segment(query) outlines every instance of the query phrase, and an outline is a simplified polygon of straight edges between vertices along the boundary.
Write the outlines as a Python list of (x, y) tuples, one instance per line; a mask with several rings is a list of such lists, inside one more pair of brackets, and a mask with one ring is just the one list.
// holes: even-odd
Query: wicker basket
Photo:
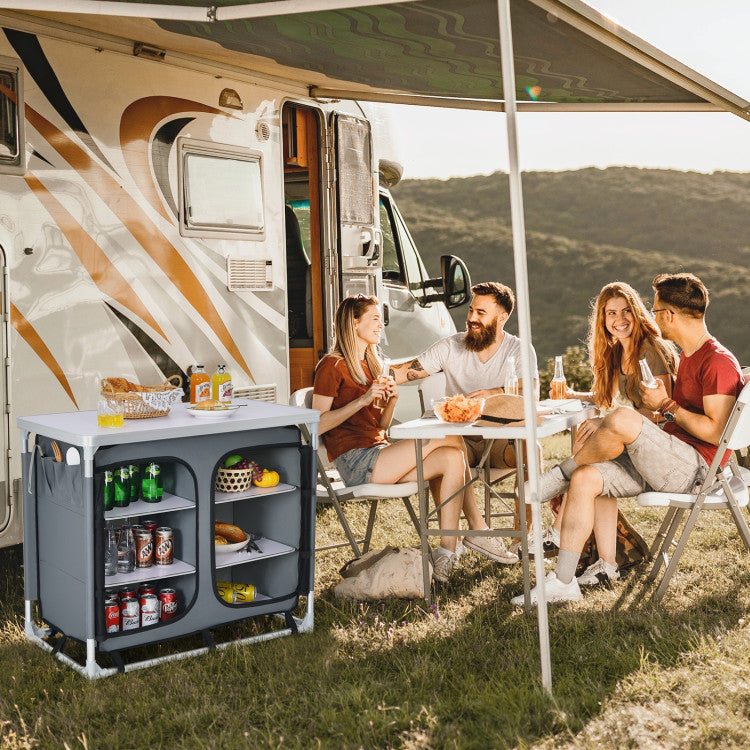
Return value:
[(215, 490), (222, 492), (244, 492), (252, 486), (253, 468), (244, 469), (224, 468), (218, 468), (215, 484)]
[[(181, 386), (182, 380), (179, 375), (174, 375), (166, 380), (162, 385), (152, 386), (140, 386), (144, 390), (131, 392), (115, 392), (111, 385), (103, 380), (101, 384), (101, 396), (106, 399), (109, 406), (114, 409), (122, 410), (124, 418), (136, 419), (166, 416), (174, 404), (184, 396)], [(172, 382), (176, 380), (176, 385)]]

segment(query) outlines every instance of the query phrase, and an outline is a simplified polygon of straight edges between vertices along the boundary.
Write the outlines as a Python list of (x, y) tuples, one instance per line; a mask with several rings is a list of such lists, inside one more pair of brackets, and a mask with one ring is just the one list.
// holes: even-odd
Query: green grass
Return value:
[[(328, 552), (317, 557), (314, 633), (214, 652), (204, 656), (90, 682), (23, 638), (22, 548), (0, 550), (0, 746), (11, 748), (127, 748), (143, 745), (161, 748), (503, 748), (507, 747), (660, 748), (750, 747), (750, 676), (748, 559), (726, 513), (707, 513), (692, 538), (664, 605), (651, 605), (643, 581), (645, 566), (630, 573), (612, 589), (588, 592), (582, 602), (550, 608), (554, 700), (541, 689), (536, 618), (510, 606), (509, 598), (521, 591), (521, 566), (500, 566), (469, 552), (462, 556), (453, 581), (437, 590), (431, 608), (420, 601), (391, 600), (363, 605), (336, 600), (331, 592), (347, 552)], [(375, 528), (375, 546), (415, 543), (403, 506), (394, 500), (383, 504)], [(662, 514), (624, 503), (627, 515), (648, 540), (652, 538)], [(318, 512), (319, 540), (338, 532), (332, 512)], [(548, 456), (564, 451), (563, 440), (546, 445)], [(266, 618), (243, 629), (243, 633), (272, 626)], [(366, 507), (350, 508), (363, 524)]]

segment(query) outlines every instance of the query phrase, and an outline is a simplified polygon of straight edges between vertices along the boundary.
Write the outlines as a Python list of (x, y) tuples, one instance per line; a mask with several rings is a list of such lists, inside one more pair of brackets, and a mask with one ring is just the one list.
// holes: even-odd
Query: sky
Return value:
[[(518, 114), (520, 163), (523, 170), (568, 170), (591, 166), (622, 165), (700, 171), (750, 171), (750, 123), (728, 113), (641, 113), (533, 114)], [(616, 21), (636, 35), (734, 93), (750, 102), (750, 0), (588, 0), (588, 4)], [(505, 115), (498, 113), (475, 112), (397, 105), (367, 105), (385, 114), (390, 124), (390, 152), (404, 167), (404, 178), (447, 178), (507, 170)]]

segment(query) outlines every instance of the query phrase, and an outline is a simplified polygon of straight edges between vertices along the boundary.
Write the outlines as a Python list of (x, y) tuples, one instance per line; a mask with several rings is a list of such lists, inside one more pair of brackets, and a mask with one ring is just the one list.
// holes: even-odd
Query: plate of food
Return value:
[(447, 397), (433, 401), (432, 405), (436, 418), (443, 422), (453, 424), (468, 425), (472, 424), (480, 418), (483, 410), (485, 401), (483, 398), (469, 397), (459, 393), (459, 395)]
[(221, 402), (211, 399), (187, 406), (186, 410), (190, 415), (198, 418), (211, 419), (220, 419), (232, 416), (241, 405), (223, 402)]
[(215, 522), (215, 537), (214, 541), (216, 554), (223, 554), (240, 551), (248, 546), (250, 538), (242, 529), (234, 524)]

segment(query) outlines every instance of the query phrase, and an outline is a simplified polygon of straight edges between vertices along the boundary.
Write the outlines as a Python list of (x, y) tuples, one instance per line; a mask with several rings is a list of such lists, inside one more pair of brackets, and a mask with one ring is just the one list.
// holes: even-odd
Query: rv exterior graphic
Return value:
[(94, 408), (102, 377), (120, 374), (142, 383), (157, 383), (195, 363), (229, 365), (237, 393), (286, 403), (292, 390), (311, 384), (315, 363), (331, 342), (333, 312), (341, 297), (354, 293), (377, 294), (384, 304), (386, 354), (402, 358), (455, 330), (443, 300), (443, 282), (453, 304), (464, 302), (469, 278), (458, 258), (444, 257), (441, 279), (430, 279), (404, 222), (385, 186), (397, 179), (395, 166), (384, 162), (381, 186), (370, 124), (356, 103), (321, 103), (310, 98), (305, 85), (183, 55), (172, 58), (162, 50), (58, 24), (2, 17), (0, 39), (0, 243), (3, 264), (2, 395), (5, 402), (0, 475), (0, 547), (22, 541), (16, 416)]

